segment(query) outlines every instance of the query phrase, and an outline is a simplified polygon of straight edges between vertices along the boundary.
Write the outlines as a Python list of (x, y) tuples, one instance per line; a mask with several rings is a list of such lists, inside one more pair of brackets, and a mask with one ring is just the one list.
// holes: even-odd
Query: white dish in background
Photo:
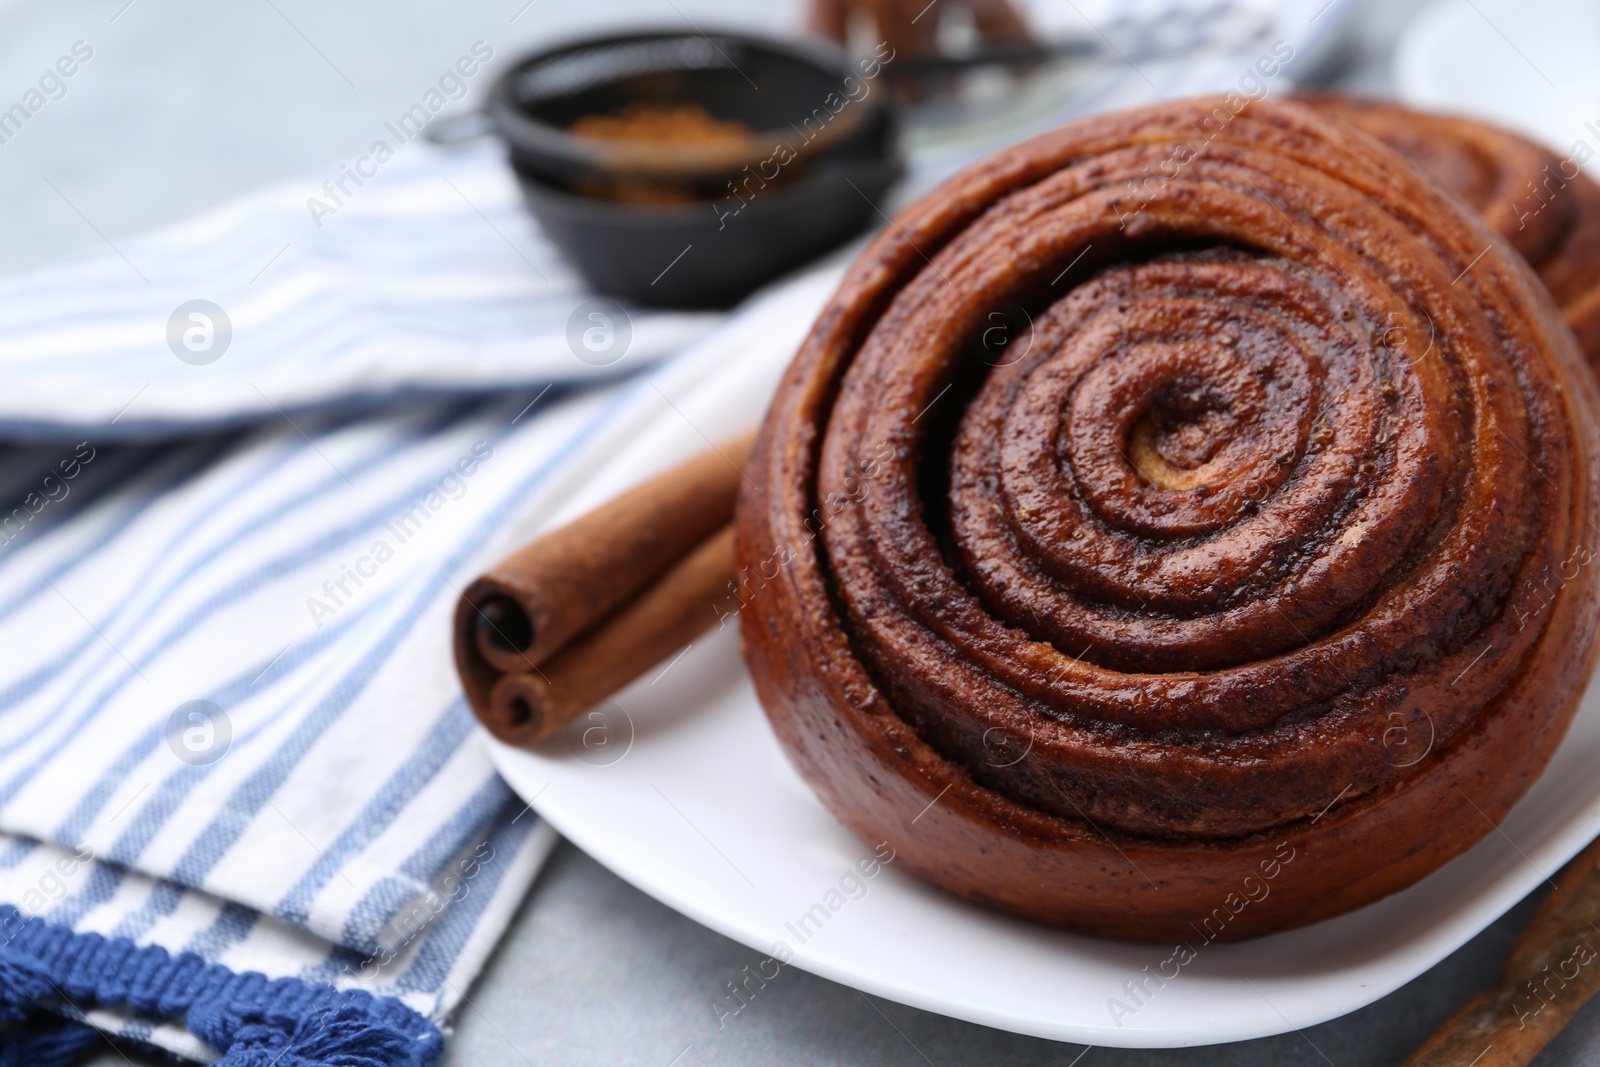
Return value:
[(1587, 166), (1600, 174), (1600, 63), (1596, 63), (1596, 49), (1600, 44), (1600, 7), (1591, 0), (1436, 0), (1405, 28), (1396, 50), (1393, 75), (1400, 100), (1417, 108), (1476, 116), (1513, 128), (1566, 156), (1576, 141), (1585, 141), (1592, 156)]
[[(1600, 828), (1600, 691), (1591, 686), (1570, 734), (1545, 775), (1503, 823), (1473, 849), (1411, 889), (1337, 920), (1239, 945), (1212, 945), (1116, 1026), (1107, 998), (1128, 998), (1122, 985), (1171, 956), (1171, 947), (1113, 943), (1042, 928), (970, 905), (917, 881), (890, 864), (803, 943), (789, 928), (873, 851), (836, 823), (785, 761), (744, 673), (733, 628), (698, 640), (684, 656), (624, 690), (606, 711), (534, 754), (491, 743), (494, 760), (511, 785), (560, 832), (636, 887), (696, 920), (766, 955), (780, 938), (794, 950), (792, 965), (889, 999), (991, 1026), (1057, 1040), (1137, 1047), (1165, 1047), (1246, 1039), (1302, 1028), (1358, 1009), (1407, 982), (1466, 942), (1578, 851)], [(837, 274), (828, 271), (782, 298), (784, 327), (757, 315), (640, 388), (622, 421), (578, 450), (563, 484), (582, 489), (530, 504), (551, 522), (571, 517), (677, 460), (751, 424)]]

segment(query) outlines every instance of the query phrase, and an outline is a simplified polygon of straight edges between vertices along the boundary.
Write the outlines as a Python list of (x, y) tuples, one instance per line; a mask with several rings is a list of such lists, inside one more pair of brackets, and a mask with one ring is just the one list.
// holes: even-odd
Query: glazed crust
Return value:
[(1399, 151), (1476, 209), (1528, 260), (1550, 291), (1592, 367), (1600, 371), (1600, 186), (1580, 170), (1577, 159), (1565, 159), (1514, 133), (1473, 119), (1420, 112), (1383, 102), (1318, 93), (1301, 98), (1322, 113), (1349, 123)]
[(1595, 657), (1597, 584), (1586, 538), (1597, 526), (1597, 390), (1548, 296), (1505, 242), (1391, 151), (1300, 106), (1201, 99), (1087, 119), (1004, 152), (960, 175), (903, 213), (857, 260), (786, 373), (762, 429), (736, 518), (744, 653), (768, 717), (794, 764), (838, 818), (869, 842), (890, 841), (905, 868), (965, 898), (1040, 921), (1129, 940), (1239, 939), (1336, 915), (1409, 885), (1481, 838), (1537, 778), (1567, 727)]

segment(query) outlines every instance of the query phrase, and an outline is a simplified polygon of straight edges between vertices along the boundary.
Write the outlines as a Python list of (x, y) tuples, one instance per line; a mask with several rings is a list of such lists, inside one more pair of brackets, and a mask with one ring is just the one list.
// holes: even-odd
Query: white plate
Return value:
[[(1308, 1026), (1360, 1008), (1409, 981), (1463, 944), (1576, 853), (1600, 827), (1600, 691), (1592, 685), (1572, 730), (1548, 771), (1500, 827), (1469, 852), (1409, 890), (1339, 919), (1244, 944), (1206, 947), (1174, 980), (1133, 1002), (1124, 985), (1171, 957), (1171, 948), (1100, 941), (1038, 927), (959, 901), (889, 866), (858, 885), (845, 876), (873, 851), (837, 824), (788, 765), (755, 698), (731, 628), (697, 641), (685, 655), (632, 685), (597, 715), (535, 754), (492, 744), (493, 759), (510, 784), (565, 836), (639, 889), (719, 932), (765, 954), (783, 941), (795, 966), (893, 1000), (973, 1022), (1057, 1040), (1134, 1047), (1167, 1047), (1255, 1038)], [(534, 505), (550, 522), (570, 517), (661, 468), (744, 426), (760, 412), (799, 335), (834, 282), (831, 273), (768, 301), (769, 305), (704, 346), (697, 357), (658, 370), (612, 428), (578, 451), (569, 483), (583, 490)], [(843, 903), (804, 942), (791, 927), (816, 904)], [(1136, 1010), (1114, 1019), (1111, 997)]]
[(1600, 7), (1591, 0), (1437, 0), (1409, 23), (1396, 48), (1394, 71), (1397, 94), (1404, 102), (1419, 108), (1473, 115), (1516, 129), (1566, 156), (1578, 140), (1586, 143), (1592, 173), (1600, 170)]

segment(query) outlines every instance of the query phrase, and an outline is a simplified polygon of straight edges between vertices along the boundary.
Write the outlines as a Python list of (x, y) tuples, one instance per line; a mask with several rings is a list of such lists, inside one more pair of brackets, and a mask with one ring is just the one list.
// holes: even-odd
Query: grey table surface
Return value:
[[(252, 188), (317, 169), (365, 144), (375, 123), (412, 100), (462, 48), (481, 38), (506, 56), (576, 32), (615, 25), (705, 23), (766, 28), (797, 25), (801, 0), (623, 0), (578, 4), (565, 0), (487, 0), (318, 3), (313, 0), (246, 0), (224, 5), (191, 0), (0, 0), (0, 97), (21, 92), (75, 40), (87, 41), (96, 51), (62, 96), (0, 150), (0, 202), (5, 204), (0, 274), (57, 261), (176, 220)], [(907, 1008), (789, 968), (721, 1027), (709, 1005), (757, 954), (694, 923), (621, 881), (571, 845), (559, 845), (504, 940), (453, 1022), (447, 1067), (591, 1064), (968, 1064), (1194, 1067), (1216, 1064), (1332, 1064), (1342, 1067), (1396, 1063), (1474, 990), (1490, 980), (1535, 902), (1530, 898), (1438, 966), (1370, 1007), (1302, 1032), (1240, 1044), (1165, 1051), (1089, 1049), (1023, 1037)], [(1385, 92), (1393, 40), (1420, 0), (1334, 0), (1359, 7), (1333, 85)], [(1600, 1004), (1591, 1004), (1538, 1061), (1543, 1066), (1600, 1062)], [(107, 1045), (94, 1067), (158, 1062), (146, 1054)]]

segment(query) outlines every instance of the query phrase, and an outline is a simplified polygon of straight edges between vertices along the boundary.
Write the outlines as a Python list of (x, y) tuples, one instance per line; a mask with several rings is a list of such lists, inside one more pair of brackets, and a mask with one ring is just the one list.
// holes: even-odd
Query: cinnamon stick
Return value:
[(536, 665), (618, 605), (728, 521), (739, 493), (739, 478), (756, 436), (748, 433), (675, 467), (513, 553), (469, 586), (461, 599), (472, 608), (463, 620), (471, 631), (458, 633), (474, 645), (478, 655), (498, 670), (525, 670)]
[(454, 626), (455, 658), (464, 689), (476, 715), (500, 738), (531, 745), (623, 685), (718, 619), (711, 602), (732, 579), (731, 536), (725, 557), (707, 549), (729, 523), (753, 439), (753, 432), (719, 446), (670, 470), (524, 547), (471, 584), (458, 603)]
[(464, 598), (474, 609), (467, 618), (478, 654), (499, 671), (528, 670), (620, 604), (729, 520), (754, 436), (752, 432), (691, 459), (535, 541), (499, 563), (465, 590)]
[(1567, 865), (1517, 941), (1497, 982), (1475, 995), (1406, 1061), (1404, 1067), (1441, 1067), (1471, 1064), (1475, 1067), (1521, 1067), (1531, 1062), (1600, 987), (1600, 842), (1596, 840)]
[(623, 687), (724, 618), (738, 606), (730, 587), (734, 573), (733, 528), (730, 523), (687, 555), (612, 617), (560, 651), (535, 670), (503, 674), (492, 686), (487, 711), (479, 719), (501, 741), (524, 746), (534, 745), (564, 728), (579, 715)]

